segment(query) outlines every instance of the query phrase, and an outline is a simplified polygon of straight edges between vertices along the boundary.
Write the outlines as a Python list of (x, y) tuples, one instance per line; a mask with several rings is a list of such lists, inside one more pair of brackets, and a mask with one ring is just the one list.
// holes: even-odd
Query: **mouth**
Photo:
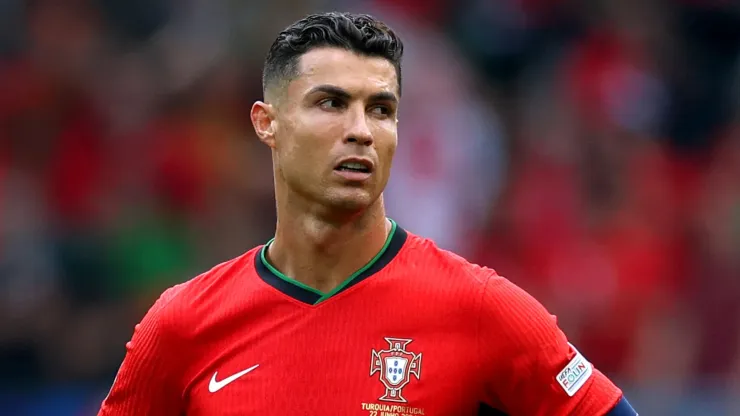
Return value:
[(348, 158), (341, 161), (334, 169), (334, 173), (340, 177), (346, 183), (359, 184), (364, 183), (372, 177), (372, 173), (374, 169), (374, 165), (371, 160), (362, 158)]
[(361, 158), (348, 158), (340, 162), (334, 169), (335, 171), (342, 172), (359, 173), (363, 173), (367, 174), (372, 173), (373, 169), (373, 164), (370, 160)]

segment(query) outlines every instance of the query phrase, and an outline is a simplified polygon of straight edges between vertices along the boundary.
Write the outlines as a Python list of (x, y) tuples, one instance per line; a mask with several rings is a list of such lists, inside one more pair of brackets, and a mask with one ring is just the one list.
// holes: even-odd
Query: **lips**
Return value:
[(342, 160), (335, 166), (334, 171), (364, 173), (368, 174), (373, 172), (374, 166), (373, 162), (371, 160), (364, 158), (358, 158), (355, 157), (351, 158), (347, 158)]
[(372, 173), (374, 169), (374, 164), (370, 159), (354, 157), (342, 159), (335, 167), (334, 170), (334, 174), (339, 175), (345, 183), (360, 184), (364, 183), (372, 177)]

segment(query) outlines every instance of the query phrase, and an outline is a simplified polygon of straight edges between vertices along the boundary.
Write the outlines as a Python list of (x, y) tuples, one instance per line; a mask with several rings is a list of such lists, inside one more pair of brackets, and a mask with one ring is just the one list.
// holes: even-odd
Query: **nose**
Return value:
[(356, 143), (365, 146), (371, 146), (373, 143), (373, 136), (367, 121), (367, 116), (363, 107), (363, 109), (350, 112), (349, 128), (345, 137), (345, 143)]

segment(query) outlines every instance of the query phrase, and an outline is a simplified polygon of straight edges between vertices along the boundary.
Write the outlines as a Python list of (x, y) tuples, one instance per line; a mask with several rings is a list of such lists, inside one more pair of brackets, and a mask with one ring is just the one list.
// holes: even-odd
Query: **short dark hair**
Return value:
[(289, 81), (298, 76), (298, 62), (300, 57), (314, 48), (325, 47), (338, 47), (364, 56), (385, 58), (393, 64), (397, 75), (399, 95), (401, 91), (401, 64), (403, 53), (403, 44), (400, 38), (384, 23), (369, 15), (333, 12), (309, 15), (286, 28), (279, 34), (269, 50), (263, 69), (263, 92), (267, 92), (270, 87)]

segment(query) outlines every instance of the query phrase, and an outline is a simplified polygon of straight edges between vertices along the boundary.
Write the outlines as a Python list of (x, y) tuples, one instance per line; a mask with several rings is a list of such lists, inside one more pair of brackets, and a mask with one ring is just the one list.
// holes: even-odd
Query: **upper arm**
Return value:
[(538, 302), (525, 292), (504, 278), (494, 276), (487, 281), (482, 298), (479, 331), (481, 361), (487, 366), (486, 377), (486, 398), (489, 404), (513, 415), (591, 416), (596, 415), (605, 415), (615, 407), (622, 397), (622, 392), (589, 362), (572, 346), (557, 325), (554, 317)]
[(177, 348), (173, 339), (172, 322), (163, 311), (168, 303), (168, 292), (164, 293), (135, 328), (132, 338), (126, 345), (127, 352), (109, 393), (102, 404), (98, 416), (149, 415), (180, 415), (182, 411), (180, 380), (177, 363)]

